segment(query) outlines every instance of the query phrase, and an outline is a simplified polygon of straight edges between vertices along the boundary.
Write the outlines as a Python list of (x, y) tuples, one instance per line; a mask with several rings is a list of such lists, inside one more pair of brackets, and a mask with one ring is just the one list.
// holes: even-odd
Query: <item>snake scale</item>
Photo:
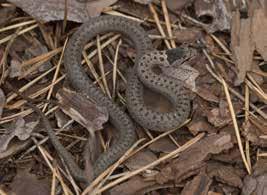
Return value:
[[(110, 99), (97, 87), (93, 83), (84, 70), (81, 65), (81, 57), (82, 51), (86, 43), (91, 40), (99, 34), (110, 32), (116, 32), (121, 34), (132, 41), (136, 51), (136, 59), (134, 67), (129, 71), (126, 94), (127, 104), (128, 109), (131, 115), (135, 120), (139, 124), (146, 128), (159, 131), (165, 131), (178, 126), (188, 117), (190, 109), (190, 102), (188, 94), (179, 80), (165, 76), (156, 74), (152, 71), (153, 67), (159, 64), (167, 64), (185, 55), (185, 51), (177, 49), (166, 51), (153, 51), (152, 47), (152, 43), (145, 31), (136, 22), (117, 16), (101, 16), (92, 19), (81, 25), (70, 39), (67, 45), (64, 57), (64, 64), (69, 82), (76, 91), (86, 94), (98, 104), (106, 107), (109, 113), (110, 121), (119, 132), (119, 136), (108, 150), (100, 155), (94, 164), (94, 171), (93, 176), (96, 177), (104, 171), (124, 154), (127, 150), (136, 140), (135, 128), (134, 124), (128, 115)], [(143, 99), (143, 91), (145, 86), (155, 91), (160, 93), (170, 100), (173, 105), (174, 109), (167, 113), (159, 113), (146, 106)], [(88, 183), (86, 177), (81, 169), (77, 166), (69, 153), (56, 141), (56, 146), (53, 144), (56, 149), (66, 163), (70, 171), (74, 178), (82, 182)]]

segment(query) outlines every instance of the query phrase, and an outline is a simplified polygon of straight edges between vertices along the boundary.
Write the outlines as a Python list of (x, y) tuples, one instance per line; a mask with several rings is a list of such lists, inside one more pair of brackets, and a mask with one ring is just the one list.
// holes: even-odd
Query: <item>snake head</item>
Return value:
[(197, 50), (195, 48), (187, 46), (182, 46), (172, 49), (166, 51), (167, 59), (169, 63), (169, 64), (176, 65), (181, 65), (191, 60), (197, 56)]

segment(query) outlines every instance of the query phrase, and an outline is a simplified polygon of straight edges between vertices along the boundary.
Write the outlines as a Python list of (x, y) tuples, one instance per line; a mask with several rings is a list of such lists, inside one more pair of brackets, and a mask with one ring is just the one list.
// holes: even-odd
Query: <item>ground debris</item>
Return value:
[(267, 164), (266, 160), (261, 160), (257, 162), (254, 168), (254, 171), (252, 175), (247, 175), (245, 179), (244, 180), (244, 185), (242, 189), (242, 195), (263, 195), (267, 194)]
[(25, 141), (23, 140), (27, 140), (30, 136), (32, 132), (39, 122), (37, 121), (30, 122), (26, 122), (23, 118), (19, 117), (16, 121), (16, 122), (11, 125), (8, 132), (5, 134), (0, 136), (0, 152), (4, 152), (7, 149), (8, 145), (13, 138), (16, 137), (20, 140)]
[(210, 186), (212, 182), (211, 178), (205, 173), (204, 172), (200, 172), (198, 175), (193, 178), (193, 180), (192, 180), (186, 184), (181, 194), (182, 195), (190, 195), (192, 194), (205, 195), (207, 194)]
[(24, 10), (24, 11), (38, 20), (47, 22), (51, 21), (60, 20), (64, 20), (64, 13), (67, 8), (68, 12), (68, 20), (78, 22), (83, 22), (87, 21), (91, 17), (98, 16), (105, 8), (115, 3), (118, 0), (109, 0), (89, 1), (86, 3), (80, 3), (75, 0), (67, 1), (67, 7), (66, 6), (64, 0), (50, 0), (46, 1), (38, 0), (9, 0), (9, 2), (14, 3), (18, 7)]
[(108, 113), (105, 107), (97, 106), (94, 102), (87, 98), (82, 95), (75, 92), (67, 89), (63, 89), (58, 92), (57, 97), (59, 101), (60, 106), (63, 112), (70, 116), (72, 118), (90, 131), (94, 131), (98, 130), (103, 129), (103, 125), (108, 119)]
[(161, 183), (165, 183), (171, 180), (175, 180), (176, 183), (178, 183), (182, 180), (187, 178), (199, 171), (200, 168), (206, 165), (206, 161), (207, 161), (210, 154), (217, 154), (225, 150), (227, 150), (234, 146), (231, 140), (231, 136), (229, 134), (222, 133), (218, 134), (214, 134), (207, 137), (197, 143), (191, 147), (187, 150), (181, 153), (180, 157), (165, 166), (156, 177), (157, 182)]
[(208, 163), (207, 170), (207, 174), (212, 178), (214, 177), (216, 180), (222, 183), (227, 183), (225, 184), (240, 188), (242, 187), (242, 180), (240, 176), (241, 173), (238, 173), (239, 169), (235, 169), (234, 167), (230, 166), (226, 166), (220, 163), (216, 163), (210, 162), (212, 163)]

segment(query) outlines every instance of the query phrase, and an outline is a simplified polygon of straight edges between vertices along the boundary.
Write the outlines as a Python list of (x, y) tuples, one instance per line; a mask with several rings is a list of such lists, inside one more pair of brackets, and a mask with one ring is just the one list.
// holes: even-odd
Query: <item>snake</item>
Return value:
[[(97, 104), (106, 107), (109, 114), (109, 119), (118, 132), (118, 137), (109, 148), (98, 157), (93, 166), (93, 178), (97, 177), (122, 156), (135, 142), (137, 138), (135, 130), (136, 126), (132, 118), (139, 124), (145, 128), (160, 131), (165, 131), (177, 127), (188, 117), (190, 110), (190, 102), (188, 92), (183, 86), (182, 82), (176, 79), (165, 76), (159, 75), (152, 71), (153, 67), (160, 64), (167, 65), (186, 56), (186, 51), (182, 49), (175, 49), (164, 51), (155, 51), (152, 46), (152, 42), (143, 28), (137, 22), (118, 16), (110, 16), (105, 15), (94, 18), (90, 18), (87, 22), (83, 23), (72, 36), (67, 44), (64, 56), (64, 65), (68, 80), (72, 88), (79, 92), (84, 93)], [(98, 87), (93, 84), (93, 80), (88, 76), (81, 63), (82, 57), (82, 51), (87, 42), (93, 39), (99, 34), (109, 33), (107, 32), (114, 32), (119, 33), (131, 41), (135, 47), (136, 55), (134, 66), (129, 69), (128, 73), (126, 95), (127, 107), (131, 117), (111, 99), (102, 92)], [(145, 105), (143, 97), (144, 90), (144, 86), (165, 96), (173, 105), (173, 110), (167, 113), (161, 113), (157, 112)], [(62, 147), (58, 141), (54, 146), (67, 165), (72, 176), (79, 181), (88, 183), (87, 178), (81, 169), (76, 165), (74, 160), (64, 147)]]

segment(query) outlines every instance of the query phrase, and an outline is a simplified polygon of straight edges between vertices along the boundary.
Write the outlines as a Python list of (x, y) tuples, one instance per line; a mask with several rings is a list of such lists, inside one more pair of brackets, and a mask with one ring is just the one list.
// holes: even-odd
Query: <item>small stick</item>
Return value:
[[(38, 24), (35, 24), (31, 26), (22, 30), (17, 33), (19, 35), (21, 35), (32, 30), (37, 27), (38, 27)], [(0, 45), (12, 39), (13, 35), (9, 35), (4, 38), (0, 40)]]
[(101, 75), (103, 79), (103, 83), (104, 85), (105, 91), (109, 98), (111, 98), (111, 95), (108, 87), (107, 80), (106, 80), (104, 67), (103, 60), (102, 51), (101, 44), (99, 38), (99, 34), (97, 37), (97, 49), (99, 62)]
[[(203, 133), (200, 134), (189, 141), (187, 142), (179, 148), (168, 154), (151, 163), (136, 170), (131, 172), (128, 174), (112, 182), (111, 182), (102, 188), (97, 191), (96, 194), (98, 194), (105, 191), (126, 180), (148, 169), (154, 167), (162, 162), (175, 156), (181, 152), (188, 148), (199, 141), (199, 140), (203, 138), (205, 134)], [(88, 191), (85, 190), (82, 194), (83, 195), (85, 195)]]
[[(166, 0), (161, 0), (161, 3), (164, 16), (166, 24), (168, 35), (169, 37), (173, 37), (171, 26), (170, 24), (171, 24), (168, 11), (166, 3)], [(172, 48), (176, 48), (176, 44), (174, 40), (172, 39), (170, 39), (170, 41)]]
[[(153, 5), (151, 4), (149, 4), (149, 6), (150, 10), (153, 15), (155, 22), (156, 20), (156, 24), (157, 26), (159, 31), (163, 37), (166, 37), (166, 35), (160, 23), (158, 15)], [(168, 49), (171, 49), (171, 46), (169, 42), (167, 41), (169, 40), (164, 39), (164, 41)]]
[(238, 142), (239, 149), (242, 157), (242, 159), (249, 174), (251, 174), (251, 169), (247, 161), (244, 151), (240, 134), (240, 130), (239, 130), (236, 118), (235, 113), (231, 99), (229, 92), (228, 86), (227, 85), (223, 78), (221, 78), (225, 93), (229, 108), (233, 123), (237, 140)]
[(118, 58), (119, 49), (122, 42), (121, 39), (120, 39), (118, 43), (116, 48), (114, 60), (113, 67), (113, 90), (112, 94), (113, 98), (115, 98), (116, 88), (117, 72), (117, 68), (118, 70), (117, 66)]
[[(54, 84), (56, 81), (58, 77), (59, 73), (63, 58), (65, 50), (68, 40), (68, 38), (67, 38), (64, 43), (64, 45), (61, 53), (60, 58), (56, 66), (56, 69), (52, 80), (52, 84)], [(51, 85), (51, 86), (48, 92), (47, 97), (47, 98), (45, 99), (50, 100), (51, 97), (53, 92), (54, 86), (55, 85)], [(47, 102), (44, 106), (42, 111), (44, 112), (46, 109), (48, 105)]]

